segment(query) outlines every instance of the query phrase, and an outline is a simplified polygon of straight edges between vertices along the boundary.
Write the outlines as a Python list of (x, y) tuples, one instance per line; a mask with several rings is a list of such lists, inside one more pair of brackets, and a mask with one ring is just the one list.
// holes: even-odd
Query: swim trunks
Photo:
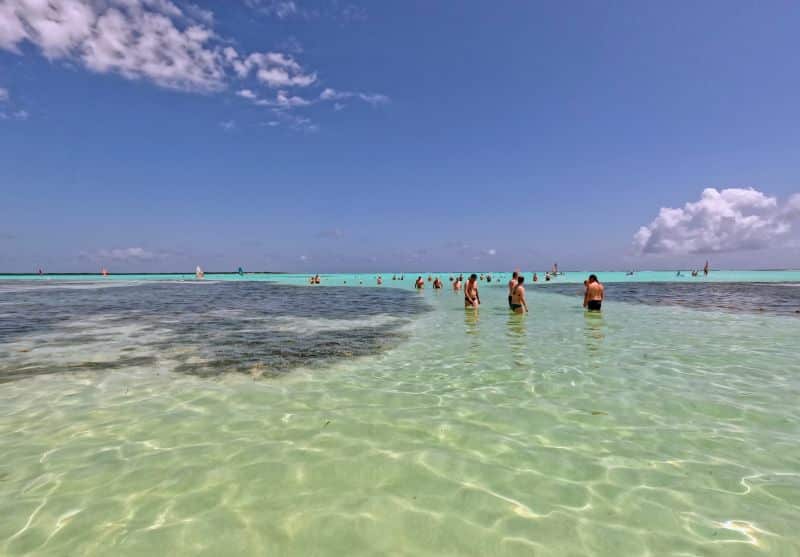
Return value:
[(590, 300), (587, 304), (587, 310), (592, 311), (600, 311), (602, 302), (601, 300)]
[(520, 304), (512, 304), (510, 303), (509, 305), (511, 310), (515, 311), (516, 310), (522, 307), (522, 305)]

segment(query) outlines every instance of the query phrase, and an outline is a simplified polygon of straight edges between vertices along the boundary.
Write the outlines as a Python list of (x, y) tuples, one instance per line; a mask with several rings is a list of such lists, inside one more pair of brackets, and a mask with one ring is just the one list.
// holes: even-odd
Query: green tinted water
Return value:
[[(532, 291), (530, 316), (512, 316), (504, 309), (505, 290), (483, 288), (481, 311), (464, 311), (458, 292), (420, 292), (434, 309), (408, 326), (409, 341), (383, 354), (295, 372), (274, 380), (230, 374), (214, 381), (170, 373), (167, 366), (37, 377), (0, 385), (0, 553), (7, 555), (379, 555), (799, 555), (800, 487), (800, 368), (797, 357), (800, 319), (608, 303), (602, 315), (585, 315), (576, 298)], [(72, 347), (51, 348), (50, 357), (67, 356)]]

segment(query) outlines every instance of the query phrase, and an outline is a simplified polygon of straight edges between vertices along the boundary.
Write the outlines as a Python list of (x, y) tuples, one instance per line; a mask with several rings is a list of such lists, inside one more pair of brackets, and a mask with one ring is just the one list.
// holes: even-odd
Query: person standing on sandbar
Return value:
[(464, 288), (465, 302), (465, 307), (479, 308), (480, 303), (477, 281), (478, 281), (478, 276), (473, 273), (470, 276)]
[(525, 296), (525, 290), (523, 285), (524, 281), (524, 277), (521, 273), (517, 278), (517, 284), (512, 291), (509, 303), (510, 308), (514, 313), (523, 314), (529, 312)]
[(519, 274), (519, 272), (515, 270), (512, 275), (511, 279), (508, 283), (508, 303), (510, 308), (512, 304), (512, 297), (513, 291), (516, 287), (518, 283), (517, 281)]
[(599, 281), (596, 275), (592, 273), (587, 281), (583, 304), (583, 307), (590, 311), (600, 311), (604, 297), (604, 287)]

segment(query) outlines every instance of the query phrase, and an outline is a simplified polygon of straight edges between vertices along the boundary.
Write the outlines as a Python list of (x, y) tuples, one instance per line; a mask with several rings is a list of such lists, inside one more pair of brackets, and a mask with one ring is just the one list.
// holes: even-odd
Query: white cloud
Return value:
[(235, 129), (236, 125), (235, 121), (231, 120), (227, 120), (229, 121), (224, 121), (219, 124), (221, 128), (225, 131), (231, 131)]
[(493, 256), (497, 253), (495, 249), (493, 248), (491, 248), (487, 250), (486, 249), (485, 254), (489, 256)]
[(163, 258), (164, 254), (148, 250), (141, 247), (130, 247), (128, 248), (119, 248), (101, 249), (94, 252), (83, 252), (81, 255), (90, 259), (101, 261), (150, 261)]
[(304, 7), (305, 2), (298, 2), (294, 0), (244, 0), (245, 5), (259, 12), (282, 20), (290, 18), (295, 19), (309, 20), (321, 18), (328, 18), (345, 23), (364, 22), (367, 18), (367, 13), (365, 9), (352, 3), (345, 3), (339, 0), (334, 0), (321, 4), (317, 2), (315, 7)]
[(703, 191), (700, 201), (686, 203), (683, 208), (662, 208), (656, 218), (647, 226), (642, 226), (634, 237), (634, 246), (639, 254), (690, 254), (738, 251), (765, 248), (791, 231), (792, 222), (800, 217), (800, 194), (795, 194), (781, 207), (778, 200), (752, 188), (732, 188), (720, 190), (708, 188)]
[(241, 55), (213, 30), (213, 14), (192, 5), (183, 10), (170, 0), (12, 0), (0, 3), (0, 48), (21, 54), (20, 45), (25, 42), (35, 45), (47, 59), (76, 61), (96, 73), (117, 73), (129, 79), (146, 79), (162, 87), (187, 91), (210, 92), (222, 90), (228, 86), (230, 69), (239, 78), (247, 77), (252, 69), (257, 69), (259, 80), (272, 87), (307, 86), (316, 81), (316, 74), (305, 73), (299, 63), (289, 56), (278, 52), (256, 53)]
[(258, 10), (268, 15), (274, 16), (280, 19), (284, 19), (297, 14), (299, 10), (297, 4), (291, 0), (245, 0), (245, 4), (250, 7)]
[(284, 87), (306, 87), (314, 83), (317, 79), (316, 73), (305, 73), (301, 65), (291, 56), (276, 52), (254, 53), (242, 58), (232, 47), (226, 47), (223, 52), (225, 59), (233, 68), (239, 78), (247, 78), (255, 69), (256, 79), (271, 88)]
[[(24, 56), (23, 44), (30, 44), (49, 60), (78, 65), (90, 71), (102, 74), (113, 73), (132, 80), (145, 80), (160, 87), (190, 92), (211, 93), (222, 91), (236, 84), (236, 95), (258, 105), (289, 111), (332, 99), (334, 111), (346, 106), (339, 100), (356, 99), (374, 105), (390, 102), (386, 95), (357, 92), (341, 92), (326, 88), (320, 96), (300, 96), (290, 92), (296, 88), (307, 88), (318, 84), (317, 72), (307, 70), (290, 54), (283, 52), (239, 52), (230, 38), (221, 36), (213, 29), (214, 14), (184, 0), (0, 0), (0, 48)], [(280, 17), (302, 12), (296, 2), (248, 0), (251, 5), (263, 7)], [(313, 131), (318, 127), (304, 117), (287, 118), (282, 122), (295, 129)], [(0, 112), (0, 119), (26, 119), (28, 112), (18, 111), (14, 113)], [(273, 99), (259, 93), (259, 86), (277, 91)], [(0, 102), (8, 101), (8, 91), (0, 88)]]
[(390, 102), (390, 100), (388, 96), (381, 94), (373, 94), (375, 93), (368, 94), (362, 93), (358, 93), (358, 97), (362, 100), (374, 106), (376, 105), (383, 104)]
[(23, 121), (29, 119), (29, 113), (25, 110), (19, 110), (11, 112), (0, 111), (0, 120), (18, 120)]
[(330, 88), (326, 88), (320, 93), (319, 98), (322, 101), (338, 101), (334, 104), (343, 108), (344, 106), (340, 101), (356, 98), (374, 106), (381, 104), (386, 104), (390, 102), (390, 98), (382, 94), (366, 93), (346, 91), (340, 91)]

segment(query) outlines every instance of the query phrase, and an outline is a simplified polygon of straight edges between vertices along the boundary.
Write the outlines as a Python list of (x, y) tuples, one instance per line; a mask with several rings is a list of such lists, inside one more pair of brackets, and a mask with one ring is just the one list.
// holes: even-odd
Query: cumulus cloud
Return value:
[(634, 237), (634, 245), (638, 254), (690, 254), (724, 252), (759, 249), (769, 246), (786, 235), (791, 229), (792, 223), (800, 217), (800, 194), (793, 195), (782, 206), (777, 199), (752, 188), (732, 188), (719, 190), (707, 187), (703, 192), (699, 201), (686, 203), (683, 208), (662, 208), (657, 216), (649, 225), (641, 227)]
[(187, 91), (208, 92), (218, 91), (227, 87), (230, 73), (242, 79), (255, 70), (257, 79), (271, 87), (306, 86), (316, 81), (316, 74), (304, 72), (299, 63), (283, 53), (275, 52), (240, 54), (212, 29), (214, 14), (191, 5), (183, 9), (170, 0), (10, 0), (0, 3), (0, 48), (20, 54), (23, 42), (33, 44), (47, 59), (73, 61), (96, 73), (116, 73), (128, 79), (146, 79), (162, 87)]
[[(131, 80), (143, 80), (164, 88), (197, 93), (216, 93), (235, 86), (236, 95), (253, 104), (287, 112), (331, 100), (335, 111), (344, 107), (343, 99), (357, 99), (374, 106), (390, 102), (387, 96), (375, 93), (343, 92), (327, 89), (321, 94), (296, 95), (293, 90), (320, 86), (317, 73), (306, 69), (290, 52), (303, 52), (296, 40), (283, 52), (242, 52), (233, 46), (236, 42), (215, 32), (213, 13), (181, 0), (0, 0), (0, 49), (24, 56), (24, 45), (30, 45), (48, 59), (77, 65), (99, 74), (113, 73)], [(258, 6), (279, 17), (302, 13), (300, 7), (293, 1), (247, 0), (250, 5)], [(318, 128), (306, 117), (285, 115), (274, 119), (295, 130), (314, 131)], [(0, 111), (0, 120), (25, 120), (29, 115), (24, 110)], [(8, 103), (8, 90), (0, 88), (0, 103)]]
[(239, 96), (243, 98), (252, 100), (257, 98), (257, 95), (252, 90), (248, 89), (243, 89), (236, 92), (237, 96)]

